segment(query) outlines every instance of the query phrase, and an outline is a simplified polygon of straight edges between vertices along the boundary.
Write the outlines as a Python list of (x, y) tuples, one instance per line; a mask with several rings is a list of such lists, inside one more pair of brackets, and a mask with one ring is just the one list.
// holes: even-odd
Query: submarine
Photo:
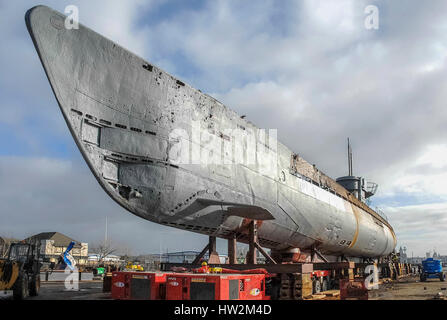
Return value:
[(333, 180), (279, 141), (274, 130), (260, 129), (214, 98), (200, 91), (81, 24), (78, 29), (67, 29), (64, 24), (66, 16), (45, 6), (38, 6), (27, 10), (25, 22), (38, 55), (69, 130), (82, 155), (96, 179), (106, 193), (118, 204), (133, 214), (155, 223), (205, 235), (228, 239), (236, 236), (237, 242), (248, 243), (248, 234), (243, 227), (250, 221), (258, 221), (258, 244), (275, 252), (286, 252), (297, 249), (304, 253), (314, 249), (334, 262), (341, 257), (348, 259), (368, 259), (384, 257), (392, 253), (396, 245), (396, 237), (393, 228), (385, 218), (366, 204), (366, 200), (375, 193), (376, 185), (352, 174)]

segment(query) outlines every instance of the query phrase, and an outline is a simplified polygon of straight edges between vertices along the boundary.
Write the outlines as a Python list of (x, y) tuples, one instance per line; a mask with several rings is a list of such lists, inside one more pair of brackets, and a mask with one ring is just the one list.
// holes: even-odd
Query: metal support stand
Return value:
[(228, 240), (228, 248), (229, 264), (237, 264), (237, 245), (236, 236), (234, 235), (229, 239)]
[(317, 256), (321, 259), (326, 263), (328, 263), (328, 261), (320, 251), (313, 247), (311, 250), (311, 261), (314, 262), (315, 258), (315, 256)]
[(262, 247), (256, 242), (255, 241), (255, 246), (266, 259), (271, 263), (276, 264), (276, 262)]
[(257, 222), (254, 220), (250, 222), (249, 227), (249, 249), (247, 259), (247, 264), (257, 264), (257, 251), (255, 243), (257, 243), (258, 238), (257, 235)]
[(209, 255), (208, 264), (219, 264), (220, 262), (219, 255), (216, 249), (216, 237), (214, 236), (210, 236), (209, 239)]
[(191, 264), (192, 265), (198, 265), (200, 261), (208, 250), (209, 248), (209, 244), (207, 244), (203, 250), (199, 253)]
[(193, 265), (197, 265), (203, 257), (208, 250), (209, 254), (208, 264), (220, 264), (220, 261), (218, 253), (216, 249), (216, 237), (214, 236), (210, 236), (209, 238), (209, 242), (196, 258), (194, 260), (191, 264)]

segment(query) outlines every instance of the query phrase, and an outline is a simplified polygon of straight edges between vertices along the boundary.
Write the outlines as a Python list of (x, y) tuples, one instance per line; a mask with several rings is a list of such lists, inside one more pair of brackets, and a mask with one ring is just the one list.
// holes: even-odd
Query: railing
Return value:
[(370, 182), (368, 181), (365, 189), (366, 191), (369, 195), (368, 197), (369, 197), (375, 194), (378, 188), (378, 184), (373, 182)]
[(388, 222), (388, 218), (384, 212), (383, 211), (383, 210), (378, 207), (377, 206), (375, 211), (383, 218)]

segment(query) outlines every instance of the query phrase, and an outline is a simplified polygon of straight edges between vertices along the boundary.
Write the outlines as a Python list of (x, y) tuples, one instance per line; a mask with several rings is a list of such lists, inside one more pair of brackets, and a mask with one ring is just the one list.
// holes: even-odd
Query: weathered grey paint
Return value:
[[(26, 23), (66, 122), (86, 162), (102, 187), (116, 202), (131, 212), (150, 221), (194, 232), (226, 238), (238, 230), (247, 218), (262, 220), (259, 230), (259, 242), (263, 246), (280, 250), (295, 247), (307, 249), (315, 245), (326, 254), (362, 257), (376, 257), (389, 254), (394, 249), (396, 242), (393, 230), (367, 212), (338, 196), (292, 173), (290, 169), (291, 151), (279, 142), (275, 151), (274, 165), (262, 170), (268, 160), (261, 151), (264, 146), (256, 127), (216, 100), (176, 79), (162, 70), (82, 25), (77, 29), (68, 30), (63, 27), (65, 16), (43, 5), (29, 9), (26, 15)], [(179, 127), (192, 135), (194, 121), (201, 125), (201, 134), (207, 134), (209, 142), (192, 146), (190, 156), (197, 159), (198, 153), (212, 149), (224, 140), (231, 142), (230, 150), (246, 150), (247, 142), (239, 138), (244, 135), (255, 140), (257, 147), (254, 162), (248, 165), (235, 163), (207, 165), (178, 163), (178, 159), (186, 154), (178, 147), (191, 139), (169, 139), (169, 134)], [(217, 156), (227, 157), (228, 149), (218, 149)], [(242, 232), (237, 240), (246, 242), (247, 236)], [(230, 136), (226, 134), (228, 129), (239, 129)]]

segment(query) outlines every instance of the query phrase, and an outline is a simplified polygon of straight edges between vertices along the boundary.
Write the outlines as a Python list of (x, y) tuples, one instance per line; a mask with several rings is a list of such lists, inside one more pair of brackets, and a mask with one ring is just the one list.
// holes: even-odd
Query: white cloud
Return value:
[(438, 204), (430, 204), (413, 206), (391, 207), (386, 208), (389, 218), (395, 229), (399, 245), (405, 246), (411, 251), (406, 254), (413, 252), (415, 256), (425, 256), (425, 252), (436, 248), (441, 254), (445, 254), (445, 248), (447, 244), (447, 203), (440, 203)]
[(147, 54), (147, 37), (137, 26), (138, 17), (142, 9), (149, 13), (152, 7), (162, 1), (159, 0), (130, 0), (122, 1), (118, 0), (98, 1), (79, 0), (71, 2), (79, 7), (79, 18), (80, 22), (99, 33), (107, 37), (133, 52), (143, 57)]
[(420, 156), (412, 161), (409, 161), (407, 166), (402, 168), (394, 173), (386, 187), (387, 192), (389, 196), (401, 194), (420, 195), (429, 195), (442, 197), (447, 200), (447, 144), (438, 144), (436, 145), (427, 145)]

